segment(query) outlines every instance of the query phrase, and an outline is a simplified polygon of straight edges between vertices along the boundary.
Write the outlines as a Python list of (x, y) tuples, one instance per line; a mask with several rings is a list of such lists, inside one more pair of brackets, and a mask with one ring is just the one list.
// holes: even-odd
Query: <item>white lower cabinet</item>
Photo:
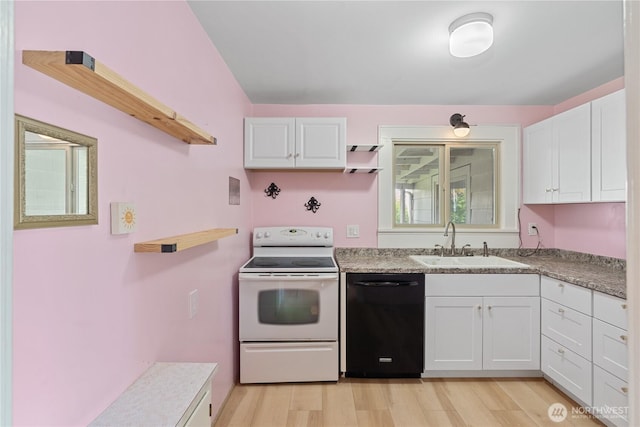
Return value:
[(439, 275), (426, 276), (425, 337), (425, 371), (472, 370), (538, 370), (540, 366), (540, 322), (539, 275)]
[(538, 338), (540, 334), (540, 297), (535, 297), (483, 297), (485, 311), (483, 321), (483, 369), (500, 370), (537, 370), (540, 366), (540, 342)]
[(561, 281), (542, 276), (541, 280), (542, 312), (541, 318), (542, 332), (542, 372), (549, 379), (591, 409), (606, 424), (612, 426), (628, 426), (628, 405), (627, 386), (628, 370), (627, 305), (625, 300)]
[(628, 374), (627, 306), (626, 300), (619, 298), (595, 292), (594, 296), (593, 341), (593, 408), (602, 421), (609, 425), (616, 426), (628, 426), (628, 390), (627, 386)]
[(541, 298), (542, 313), (541, 317), (542, 331), (542, 370), (543, 374), (570, 393), (584, 404), (590, 407), (592, 400), (592, 290), (558, 280), (541, 276)]
[(543, 373), (559, 385), (571, 393), (589, 407), (592, 401), (592, 375), (591, 371), (592, 367), (591, 361), (584, 358), (543, 335), (542, 337), (541, 366)]
[(594, 318), (593, 321), (593, 363), (599, 366), (620, 378), (628, 378), (628, 359), (627, 332), (624, 330)]
[(619, 426), (628, 426), (628, 386), (626, 382), (608, 372), (596, 365), (593, 365), (593, 407), (602, 420), (612, 425)]
[(483, 301), (482, 297), (427, 297), (425, 309), (426, 322), (425, 335), (425, 370), (481, 370), (483, 366), (482, 361), (482, 307)]
[(549, 300), (542, 298), (541, 303), (542, 310), (541, 325), (543, 334), (561, 345), (588, 360), (591, 360), (592, 344), (592, 320), (591, 316), (581, 313), (576, 310)]

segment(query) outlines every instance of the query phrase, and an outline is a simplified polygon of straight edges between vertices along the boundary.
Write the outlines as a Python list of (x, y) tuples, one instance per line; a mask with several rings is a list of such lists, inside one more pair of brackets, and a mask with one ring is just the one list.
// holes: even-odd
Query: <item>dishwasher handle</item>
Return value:
[(414, 281), (392, 281), (385, 280), (381, 281), (357, 281), (350, 283), (351, 285), (367, 287), (398, 287), (419, 286), (418, 282)]

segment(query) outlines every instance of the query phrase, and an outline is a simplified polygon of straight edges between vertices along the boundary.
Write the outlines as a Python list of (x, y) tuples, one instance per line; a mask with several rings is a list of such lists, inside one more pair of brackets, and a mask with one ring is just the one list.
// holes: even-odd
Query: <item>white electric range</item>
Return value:
[(239, 269), (239, 330), (240, 352), (240, 383), (304, 382), (309, 381), (337, 381), (339, 374), (338, 334), (339, 314), (338, 296), (339, 292), (338, 268), (333, 255), (333, 229), (325, 227), (257, 227), (253, 233), (253, 257)]

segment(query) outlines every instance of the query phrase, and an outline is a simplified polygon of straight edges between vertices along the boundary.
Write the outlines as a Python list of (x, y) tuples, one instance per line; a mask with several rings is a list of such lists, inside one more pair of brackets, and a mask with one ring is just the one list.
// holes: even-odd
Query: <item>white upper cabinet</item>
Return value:
[(625, 90), (620, 90), (592, 102), (592, 201), (626, 201), (626, 121)]
[(584, 104), (526, 128), (524, 132), (523, 193), (523, 203), (528, 204), (589, 202), (591, 198), (591, 104)]
[(591, 109), (588, 103), (555, 116), (554, 134), (555, 150), (557, 154), (557, 177), (553, 187), (553, 193), (554, 201), (559, 203), (580, 202), (590, 202), (591, 194), (590, 170), (591, 166), (591, 136), (590, 121)]
[(291, 168), (295, 166), (295, 160), (293, 154), (295, 150), (295, 118), (245, 118), (245, 128), (244, 135), (245, 141), (244, 162), (245, 168)]
[(290, 168), (305, 169), (336, 169), (343, 170), (346, 165), (346, 118), (245, 118), (245, 141), (244, 166), (248, 169), (286, 169)]
[(546, 120), (530, 126), (524, 129), (524, 133), (523, 156), (524, 160), (523, 169), (523, 203), (538, 204), (551, 203), (552, 199), (553, 173), (552, 163), (553, 161), (553, 132), (551, 120)]
[(523, 204), (568, 203), (626, 201), (626, 111), (624, 89), (611, 94), (582, 105), (525, 128), (523, 132)]

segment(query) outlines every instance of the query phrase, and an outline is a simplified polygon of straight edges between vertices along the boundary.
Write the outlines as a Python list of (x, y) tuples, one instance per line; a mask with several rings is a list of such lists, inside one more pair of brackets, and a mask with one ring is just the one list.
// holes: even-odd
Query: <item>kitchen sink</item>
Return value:
[(481, 257), (483, 256), (456, 256), (446, 257), (435, 255), (415, 255), (409, 257), (427, 267), (448, 268), (524, 268), (529, 267), (528, 265), (507, 259), (495, 256)]

